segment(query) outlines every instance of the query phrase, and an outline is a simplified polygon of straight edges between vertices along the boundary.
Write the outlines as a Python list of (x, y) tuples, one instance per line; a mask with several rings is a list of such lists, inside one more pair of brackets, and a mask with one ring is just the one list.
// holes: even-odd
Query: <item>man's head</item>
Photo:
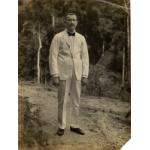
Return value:
[(64, 22), (65, 20), (65, 25), (68, 31), (70, 32), (74, 32), (78, 23), (77, 19), (77, 15), (74, 13), (67, 13), (65, 16)]

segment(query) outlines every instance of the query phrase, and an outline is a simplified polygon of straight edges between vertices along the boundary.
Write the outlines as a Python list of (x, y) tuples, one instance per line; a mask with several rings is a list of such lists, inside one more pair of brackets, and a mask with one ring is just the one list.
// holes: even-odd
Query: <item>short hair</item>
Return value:
[(76, 13), (74, 12), (69, 12), (65, 13), (64, 19), (65, 18), (66, 19), (68, 15), (75, 15), (76, 17), (77, 18), (78, 18)]

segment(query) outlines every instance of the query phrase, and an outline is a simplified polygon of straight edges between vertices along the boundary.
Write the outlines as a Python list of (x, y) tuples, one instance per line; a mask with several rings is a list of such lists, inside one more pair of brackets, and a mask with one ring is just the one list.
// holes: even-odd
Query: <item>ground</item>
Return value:
[(78, 135), (69, 131), (69, 122), (70, 118), (69, 113), (69, 101), (68, 104), (68, 119), (67, 117), (68, 123), (67, 128), (64, 136), (60, 137), (56, 135), (57, 127), (57, 90), (55, 87), (49, 86), (40, 85), (30, 82), (19, 81), (19, 86), (19, 120), (19, 149), (22, 150), (85, 150), (119, 150), (130, 138), (130, 116), (126, 118), (126, 114), (130, 111), (130, 102), (122, 101), (118, 99), (114, 99), (106, 97), (101, 97), (81, 96), (81, 107), (80, 111), (81, 127), (85, 130), (86, 134), (84, 135)]

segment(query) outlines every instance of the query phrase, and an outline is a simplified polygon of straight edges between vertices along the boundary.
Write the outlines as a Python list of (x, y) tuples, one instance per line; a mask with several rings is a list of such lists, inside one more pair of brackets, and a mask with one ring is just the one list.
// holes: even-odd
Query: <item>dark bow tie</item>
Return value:
[(69, 36), (75, 36), (75, 32), (73, 33), (71, 33), (67, 32)]

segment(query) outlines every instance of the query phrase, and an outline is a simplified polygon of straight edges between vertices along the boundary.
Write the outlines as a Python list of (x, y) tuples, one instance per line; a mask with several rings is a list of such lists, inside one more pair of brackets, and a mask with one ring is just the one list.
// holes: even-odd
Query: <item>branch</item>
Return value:
[(39, 27), (38, 35), (39, 45), (39, 51), (42, 47), (41, 35), (40, 30), (40, 24)]
[(130, 10), (127, 6), (125, 7), (114, 3), (103, 0), (97, 0), (95, 1), (99, 2), (110, 5), (111, 6), (116, 8), (120, 8), (125, 12), (128, 14), (129, 14)]

